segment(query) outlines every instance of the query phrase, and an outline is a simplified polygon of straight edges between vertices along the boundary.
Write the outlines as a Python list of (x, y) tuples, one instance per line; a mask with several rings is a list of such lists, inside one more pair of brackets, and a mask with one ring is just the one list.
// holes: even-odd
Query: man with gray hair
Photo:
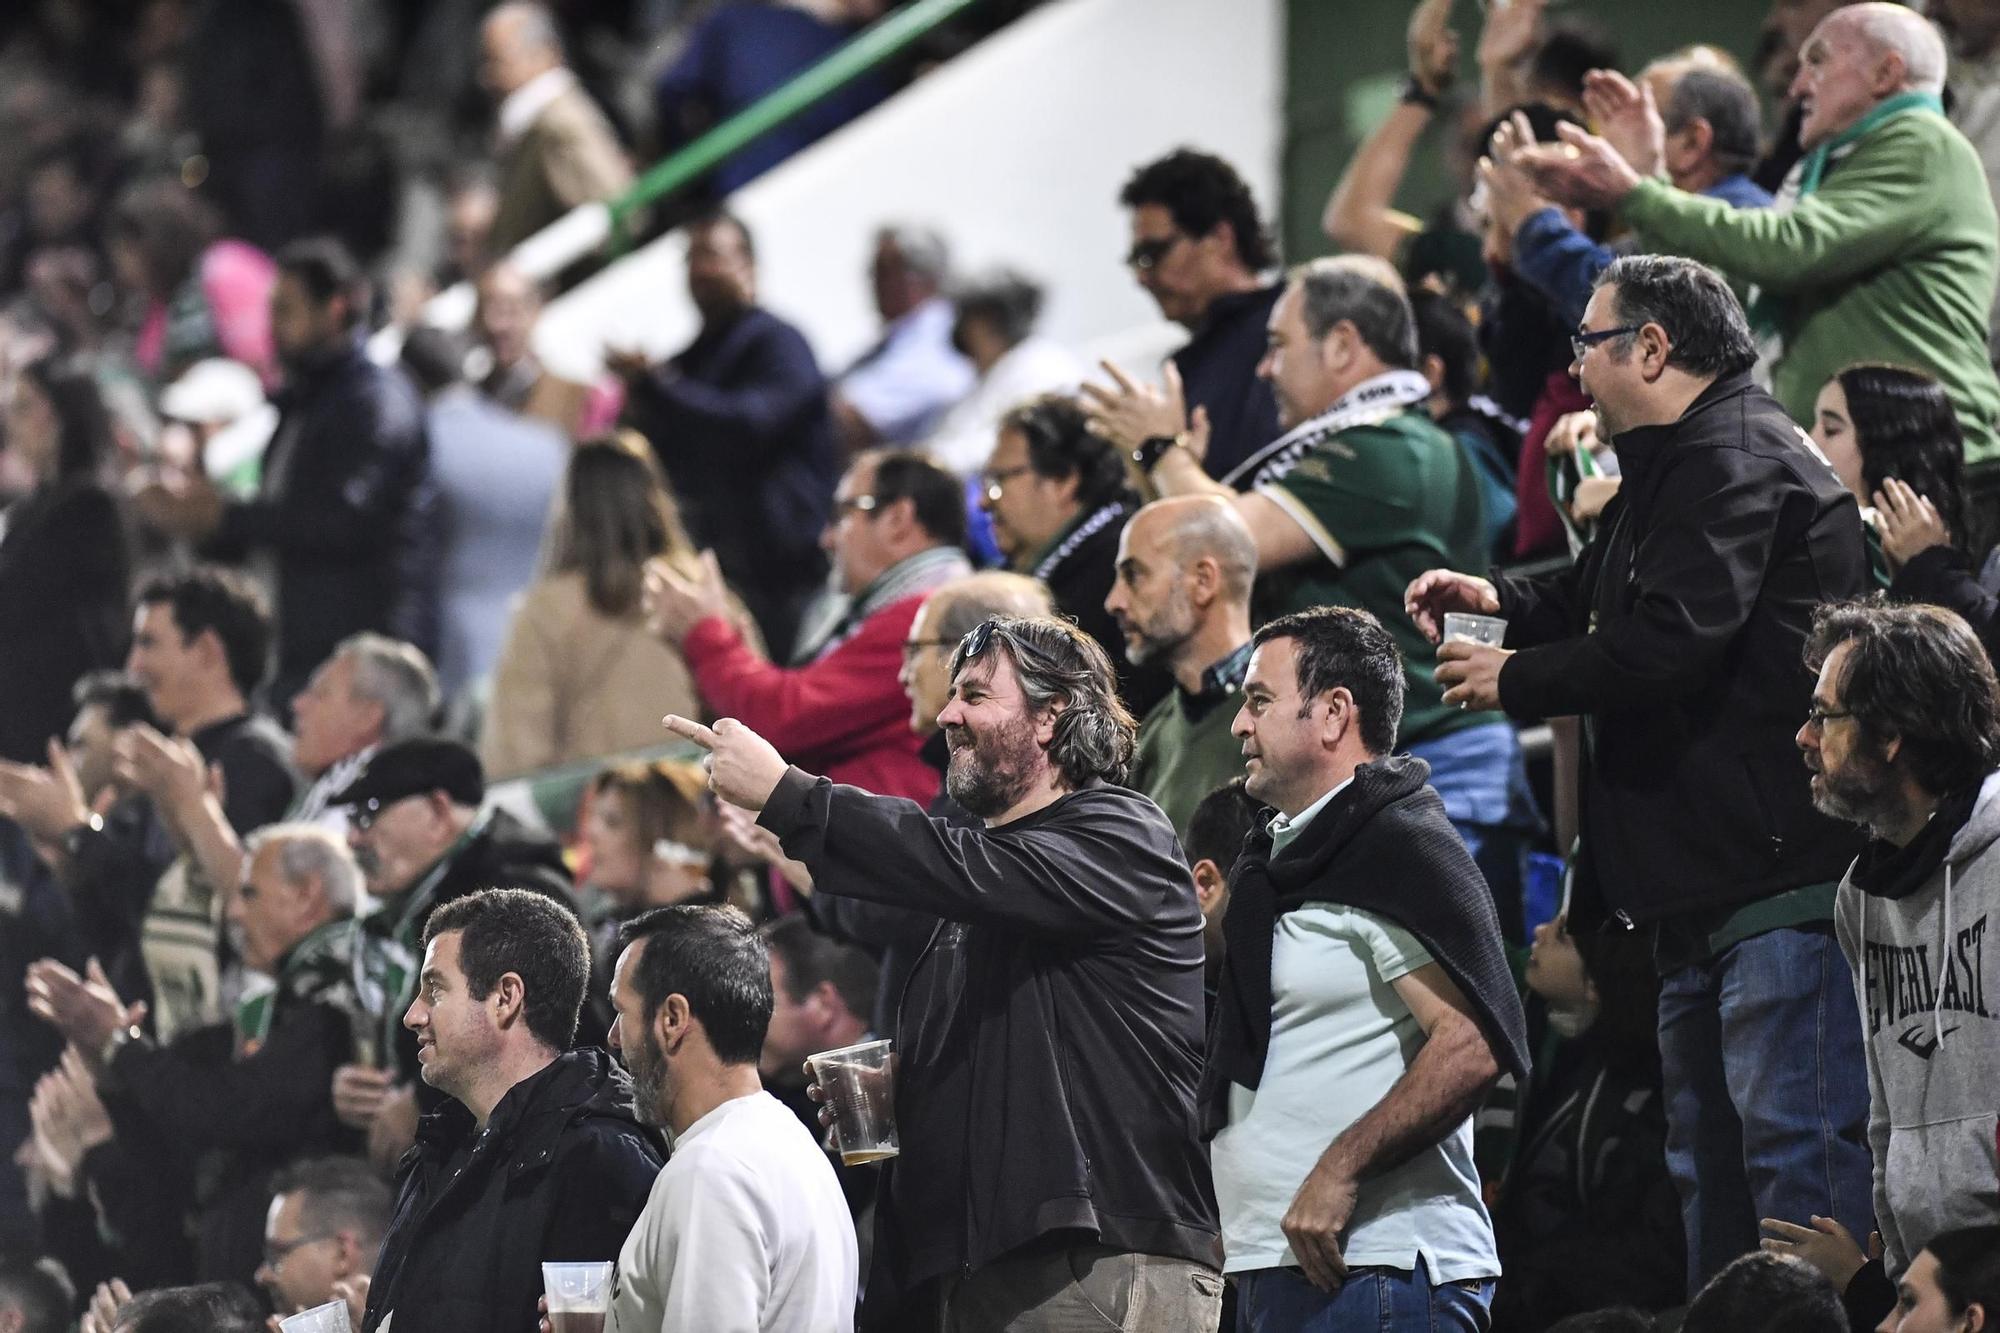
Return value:
[[(1475, 462), (1425, 411), (1432, 387), (1418, 367), (1415, 318), (1400, 279), (1387, 262), (1362, 255), (1316, 260), (1295, 270), (1269, 320), (1269, 347), (1258, 371), (1273, 387), (1285, 433), (1217, 483), (1200, 467), (1207, 422), (1197, 411), (1184, 444), (1154, 455), (1151, 476), (1163, 494), (1225, 496), (1246, 523), (1258, 549), (1253, 622), (1330, 603), (1372, 613), (1396, 641), (1408, 683), (1397, 747), (1427, 761), (1448, 815), (1476, 857), (1499, 858), (1487, 868), (1489, 880), (1518, 885), (1520, 840), (1496, 834), (1533, 819), (1517, 737), (1502, 716), (1446, 706), (1434, 676), (1434, 652), (1402, 605), (1407, 582), (1447, 552), (1457, 568), (1485, 566), (1483, 499)], [(1504, 902), (1503, 918), (1518, 919)]]
[(953, 344), (954, 309), (943, 293), (949, 277), (949, 250), (942, 236), (928, 227), (898, 224), (884, 226), (877, 235), (869, 274), (874, 300), (885, 326), (879, 341), (837, 379), (830, 401), (836, 428), (848, 454), (877, 443), (908, 444), (924, 439), (954, 405), (972, 390), (975, 376), (972, 364)]
[(1171, 673), (1176, 686), (1148, 712), (1140, 724), (1129, 785), (1153, 799), (1169, 817), (1185, 846), (1195, 809), (1209, 793), (1243, 772), (1242, 748), (1230, 729), (1251, 651), (1250, 602), (1257, 562), (1256, 541), (1232, 504), (1218, 495), (1163, 498), (1141, 508), (1124, 526), (1118, 547), (1115, 580), (1104, 604), (1123, 632), (1127, 659), (1136, 665), (1157, 664)]
[(1448, 641), (1436, 653), (1447, 702), (1528, 719), (1581, 715), (1586, 740), (1580, 774), (1581, 839), (1567, 919), (1572, 934), (1617, 925), (1650, 930), (1661, 983), (1659, 1031), (1668, 1124), (1667, 1165), (1681, 1195), (1691, 1292), (1758, 1241), (1758, 1219), (1835, 1218), (1860, 1237), (1871, 1231), (1871, 1165), (1864, 1135), (1868, 1101), (1855, 992), (1833, 936), (1835, 887), (1860, 844), (1853, 831), (1817, 812), (1795, 772), (1794, 732), (1813, 704), (1802, 652), (1816, 605), (1861, 594), (1868, 569), (1856, 503), (1772, 397), (1752, 382), (1755, 346), (1740, 305), (1720, 274), (1688, 259), (1631, 255), (1606, 269), (1573, 342), (1576, 373), (1624, 472), (1619, 508), (1570, 569), (1539, 578), (1487, 578), (1440, 568), (1408, 588), (1409, 610), (1433, 639), (1450, 611), (1505, 617), (1505, 647)]
[(813, 875), (816, 892), (916, 908), (943, 918), (905, 987), (897, 1028), (896, 1108), (902, 1155), (886, 1169), (862, 1325), (922, 1324), (952, 1332), (1112, 1325), (1169, 1333), (1210, 1333), (1219, 1320), (1221, 1248), (1213, 1195), (1194, 1120), (1203, 1031), (1203, 924), (1189, 871), (1169, 822), (1152, 802), (1123, 786), (1135, 732), (1104, 650), (1068, 620), (1001, 618), (984, 621), (952, 651), (949, 700), (937, 717), (950, 749), (947, 788), (980, 826), (935, 820), (913, 802), (875, 796), (790, 767), (766, 741), (732, 718), (710, 727), (671, 717), (668, 728), (710, 750), (711, 786), (723, 800), (751, 811)]
[(1811, 420), (1817, 393), (1836, 370), (1861, 360), (1920, 368), (1946, 386), (1964, 433), (1968, 463), (2000, 453), (2000, 385), (1989, 357), (1988, 320), (1995, 296), (2000, 230), (1978, 152), (1945, 117), (1941, 97), (1947, 61), (1943, 40), (1928, 20), (1899, 4), (1873, 2), (1843, 6), (1825, 18), (1805, 41), (1792, 92), (1804, 108), (1798, 139), (1806, 154), (1788, 176), (1773, 209), (1738, 210), (1646, 177), (1608, 142), (1572, 126), (1561, 128), (1562, 143), (1524, 147), (1516, 156), (1544, 194), (1571, 206), (1616, 210), (1649, 247), (1711, 263), (1736, 281), (1756, 284), (1748, 315), (1764, 346), (1772, 391), (1796, 422)]
[(488, 239), (488, 253), (497, 257), (583, 203), (609, 200), (631, 183), (631, 166), (608, 121), (567, 67), (561, 36), (552, 12), (543, 4), (514, 0), (494, 8), (481, 25), (480, 81), (497, 103), (496, 154), (500, 178), (500, 200)]
[(84, 978), (51, 959), (32, 965), (28, 983), (29, 1006), (91, 1060), (117, 1135), (139, 1142), (166, 1142), (198, 1163), (197, 1176), (206, 1183), (191, 1208), (199, 1274), (204, 1277), (249, 1282), (262, 1260), (270, 1175), (292, 1161), (337, 1150), (345, 1140), (331, 1097), (334, 1070), (351, 1053), (362, 1016), (354, 985), (352, 914), (362, 885), (360, 872), (344, 843), (312, 824), (273, 824), (247, 838), (248, 867), (226, 903), (225, 915), (247, 968), (269, 979), (269, 985), (246, 987), (229, 1021), (189, 1031), (163, 1047), (142, 1034), (134, 1014), (94, 966)]

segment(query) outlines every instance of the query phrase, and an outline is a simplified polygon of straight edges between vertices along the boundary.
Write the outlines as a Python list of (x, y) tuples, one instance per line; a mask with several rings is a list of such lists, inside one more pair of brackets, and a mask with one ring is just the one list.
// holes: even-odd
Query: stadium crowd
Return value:
[[(359, 1333), (573, 1328), (542, 1265), (615, 1263), (601, 1327), (626, 1332), (1409, 1330), (1961, 1333), (2000, 1325), (2000, 977), (1982, 951), (2000, 889), (1999, 506), (2000, 4), (1772, 0), (1756, 70), (1702, 43), (1626, 63), (1603, 31), (1540, 0), (1413, 6), (1401, 94), (1328, 191), (1324, 256), (1287, 268), (1237, 168), (1190, 145), (1100, 184), (1130, 220), (1128, 271), (1187, 341), (1159, 366), (1096, 366), (1041, 333), (1034, 265), (967, 274), (922, 220), (883, 218), (869, 269), (880, 341), (837, 368), (763, 300), (755, 240), (728, 193), (896, 94), (904, 69), (862, 78), (728, 161), (650, 222), (683, 229), (697, 334), (666, 359), (611, 346), (593, 383), (563, 379), (535, 355), (546, 284), (513, 247), (812, 65), (890, 8), (881, 0), (396, 5), (388, 0), (57, 0), (0, 25), (0, 1333), (238, 1333), (334, 1304)], [(846, 1153), (821, 1055), (888, 1039), (895, 1057), (862, 1091), (894, 1109), (894, 1153)], [(1394, 207), (1435, 124), (1457, 180), (1428, 218)], [(477, 291), (468, 328), (433, 327), (424, 302), (459, 281)], [(944, 30), (915, 59), (942, 62), (1026, 3)]]

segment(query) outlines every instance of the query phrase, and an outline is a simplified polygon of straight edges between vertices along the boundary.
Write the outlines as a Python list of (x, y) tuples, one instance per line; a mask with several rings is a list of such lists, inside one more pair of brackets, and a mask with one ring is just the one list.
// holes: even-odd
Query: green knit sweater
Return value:
[(2000, 389), (1988, 354), (1988, 321), (1996, 287), (1996, 213), (1977, 151), (1942, 115), (1914, 109), (1863, 135), (1849, 154), (1830, 164), (1821, 186), (1790, 209), (1734, 209), (1722, 201), (1685, 193), (1650, 179), (1626, 196), (1620, 211), (1651, 249), (1697, 259), (1785, 300), (1784, 352), (1773, 368), (1773, 392), (1797, 421), (1810, 422), (1817, 392), (1835, 372), (1857, 361), (1883, 361), (1925, 370), (1947, 387), (1964, 430), (1968, 462), (2000, 455)]

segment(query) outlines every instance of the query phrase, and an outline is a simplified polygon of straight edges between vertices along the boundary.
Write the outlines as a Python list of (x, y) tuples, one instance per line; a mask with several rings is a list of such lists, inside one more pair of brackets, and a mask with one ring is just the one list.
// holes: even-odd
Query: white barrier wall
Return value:
[[(1079, 349), (1140, 359), (1172, 341), (1154, 306), (1121, 264), (1128, 242), (1126, 218), (1115, 197), (1133, 166), (1184, 144), (1219, 154), (1242, 170), (1267, 216), (1276, 207), (1281, 126), (1283, 7), (1280, 0), (1054, 0), (892, 99), (889, 103), (739, 191), (730, 203), (756, 234), (763, 303), (803, 328), (831, 373), (872, 344), (879, 328), (866, 277), (875, 227), (889, 219), (929, 223), (950, 239), (960, 269), (1004, 262), (1043, 282), (1049, 294), (1041, 329)], [(638, 346), (661, 356), (687, 343), (698, 322), (684, 291), (681, 240), (671, 236), (614, 265), (550, 306), (537, 332), (538, 350), (551, 369), (578, 377), (596, 373), (604, 346)]]

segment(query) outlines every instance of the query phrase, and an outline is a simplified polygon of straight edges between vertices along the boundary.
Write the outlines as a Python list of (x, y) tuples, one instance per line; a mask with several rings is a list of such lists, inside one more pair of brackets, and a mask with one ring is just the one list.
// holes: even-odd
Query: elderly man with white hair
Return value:
[(52, 959), (33, 964), (26, 984), (30, 1009), (55, 1027), (90, 1062), (117, 1137), (131, 1145), (166, 1145), (187, 1160), (200, 1162), (207, 1187), (193, 1208), (198, 1270), (206, 1277), (248, 1282), (260, 1264), (271, 1174), (294, 1161), (340, 1150), (345, 1140), (330, 1097), (334, 1070), (353, 1049), (357, 1010), (352, 981), (353, 914), (363, 879), (346, 845), (321, 827), (295, 823), (267, 825), (247, 838), (247, 869), (228, 901), (226, 913), (247, 968), (270, 979), (270, 986), (247, 988), (230, 1021), (187, 1032), (163, 1047), (141, 1033), (138, 1012), (117, 995), (94, 962), (82, 977)]
[(1946, 386), (1964, 430), (1968, 462), (2000, 455), (2000, 387), (1988, 356), (1988, 318), (1996, 286), (1996, 213), (1977, 151), (1943, 114), (1946, 48), (1935, 26), (1901, 4), (1865, 3), (1840, 7), (1815, 28), (1804, 44), (1792, 92), (1803, 108), (1799, 142), (1805, 152), (1772, 208), (1738, 210), (1642, 176), (1604, 140), (1565, 126), (1562, 144), (1522, 147), (1511, 157), (1530, 170), (1542, 192), (1573, 206), (1616, 209), (1649, 248), (1702, 260), (1755, 287), (1749, 314), (1765, 345), (1773, 391), (1796, 421), (1809, 420), (1818, 388), (1839, 368), (1857, 361), (1882, 361), (1924, 369)]
[(953, 342), (954, 311), (944, 292), (950, 273), (950, 252), (944, 237), (928, 227), (897, 223), (878, 230), (869, 273), (875, 304), (884, 324), (879, 341), (840, 375), (831, 398), (833, 417), (843, 445), (850, 453), (874, 444), (908, 444), (923, 439), (974, 386), (975, 368)]

